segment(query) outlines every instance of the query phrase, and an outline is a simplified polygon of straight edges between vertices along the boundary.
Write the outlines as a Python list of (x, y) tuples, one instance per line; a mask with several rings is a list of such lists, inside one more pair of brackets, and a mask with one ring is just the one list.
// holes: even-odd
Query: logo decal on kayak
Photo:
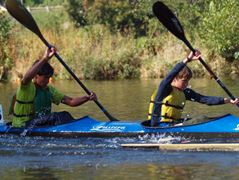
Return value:
[(92, 126), (94, 127), (90, 130), (92, 131), (96, 131), (111, 132), (121, 132), (126, 128), (123, 126), (105, 126), (101, 125), (99, 126)]
[(236, 128), (233, 130), (239, 130), (239, 123)]

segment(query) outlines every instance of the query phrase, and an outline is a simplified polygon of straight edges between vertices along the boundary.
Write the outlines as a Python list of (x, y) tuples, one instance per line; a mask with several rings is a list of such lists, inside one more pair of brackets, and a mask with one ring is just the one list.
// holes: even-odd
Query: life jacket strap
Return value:
[(166, 114), (162, 116), (158, 116), (157, 114), (153, 114), (149, 113), (147, 114), (153, 117), (162, 117), (166, 119), (169, 119), (168, 123), (182, 122), (184, 120), (182, 119), (178, 119), (171, 117)]
[(163, 117), (167, 119), (178, 120), (172, 117), (166, 115), (168, 114), (161, 116), (160, 116), (156, 114), (149, 113), (147, 114), (153, 117), (158, 117), (156, 118), (161, 117)]
[(165, 117), (163, 118), (170, 120), (168, 121), (166, 122), (168, 123), (180, 123), (184, 122), (184, 119), (183, 118), (177, 119), (173, 117), (169, 116), (166, 114), (160, 117)]
[(24, 117), (33, 117), (35, 115), (33, 114), (26, 114), (18, 115), (14, 113), (13, 112), (13, 116), (17, 117), (21, 117), (19, 118)]
[(21, 104), (33, 104), (35, 102), (33, 101), (21, 101), (17, 99), (16, 98), (16, 102), (20, 103)]
[(150, 103), (154, 103), (160, 105), (164, 105), (176, 108), (177, 109), (183, 109), (183, 107), (181, 106), (170, 104), (169, 105), (168, 101), (165, 103), (161, 101), (160, 102), (158, 101), (150, 101)]

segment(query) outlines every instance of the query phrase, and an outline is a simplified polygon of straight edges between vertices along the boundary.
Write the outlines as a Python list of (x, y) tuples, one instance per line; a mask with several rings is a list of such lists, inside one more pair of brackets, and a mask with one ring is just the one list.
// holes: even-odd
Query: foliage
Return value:
[(107, 25), (113, 32), (115, 32), (119, 31), (125, 34), (132, 34), (132, 33), (138, 36), (146, 35), (148, 23), (149, 13), (148, 9), (145, 9), (145, 4), (143, 3), (148, 1), (140, 1), (115, 0), (110, 2), (112, 3), (106, 3), (109, 1), (105, 0), (100, 0), (102, 1), (97, 1), (95, 2), (93, 11), (90, 11), (89, 16), (88, 18), (91, 23), (98, 23)]
[(102, 25), (94, 25), (89, 28), (85, 28), (82, 32), (82, 28), (77, 35), (81, 40), (80, 45), (77, 49), (77, 53), (75, 50), (74, 52), (78, 58), (78, 60), (81, 64), (81, 68), (83, 75), (85, 79), (126, 79), (139, 78), (140, 76), (141, 59), (139, 57), (140, 48), (135, 48), (135, 39), (132, 37), (125, 38), (119, 34), (113, 36), (106, 27)]
[(107, 59), (109, 60), (101, 59), (94, 59), (92, 56), (91, 59), (87, 59), (83, 65), (83, 69), (82, 69), (84, 76), (85, 79), (94, 79), (98, 80), (111, 79), (126, 79), (139, 78), (140, 76), (140, 65), (141, 67), (140, 59), (136, 57), (134, 53), (131, 53), (127, 54), (122, 54), (122, 57), (117, 57), (113, 59)]
[(239, 51), (239, 20), (238, 22), (239, 16), (239, 0), (219, 0), (221, 1), (212, 0), (205, 14), (200, 26), (201, 31), (200, 35), (209, 48), (229, 60), (239, 59), (238, 55)]
[[(49, 42), (55, 45), (66, 62), (79, 77), (87, 79), (125, 79), (144, 77), (164, 77), (168, 70), (167, 64), (173, 65), (179, 58), (183, 58), (188, 50), (184, 44), (168, 32), (158, 21), (153, 15), (151, 10), (154, 0), (114, 0), (110, 1), (102, 0), (67, 0), (67, 7), (63, 9), (52, 9), (48, 12), (39, 10), (31, 12), (40, 28), (44, 36)], [(164, 0), (163, 2), (171, 8), (179, 19), (190, 41), (198, 46), (203, 53), (205, 58), (213, 62), (213, 58), (222, 56), (232, 60), (239, 59), (238, 44), (238, 0), (185, 0)], [(16, 66), (17, 71), (24, 73), (26, 69), (32, 62), (35, 58), (39, 57), (39, 49), (43, 50), (44, 47), (41, 41), (31, 32), (19, 25), (15, 27), (13, 36), (10, 36), (11, 27), (8, 19), (1, 17), (0, 21), (1, 57), (1, 66), (7, 67)], [(52, 2), (62, 5), (63, 1), (57, 0), (52, 1), (48, 0), (25, 0), (25, 5), (43, 6), (48, 5)], [(58, 61), (51, 61), (55, 67), (57, 78), (68, 78), (70, 77)], [(10, 57), (18, 60), (13, 63)], [(206, 52), (210, 55), (208, 59)], [(199, 34), (202, 39), (198, 38)]]
[(0, 50), (0, 69), (1, 67), (0, 74), (0, 80), (4, 79), (2, 78), (6, 78), (5, 75), (6, 71), (10, 68), (11, 68), (12, 64), (11, 57), (10, 59), (9, 47), (7, 46), (10, 35), (11, 29), (12, 27), (9, 19), (6, 14), (7, 13), (2, 12), (2, 14), (0, 11), (0, 45), (1, 43)]
[(86, 14), (86, 8), (83, 7), (83, 3), (82, 0), (78, 1), (80, 0), (68, 0), (68, 4), (67, 11), (72, 20), (75, 22), (76, 27), (84, 26), (88, 24)]
[(65, 3), (65, 0), (23, 0), (24, 4), (27, 6), (40, 6), (38, 5), (45, 6), (47, 5), (52, 6), (57, 5), (61, 5)]
[(11, 26), (9, 18), (5, 15), (7, 14), (3, 12), (1, 13), (0, 11), (0, 42), (2, 43), (6, 41), (6, 39), (7, 41), (10, 35)]
[(107, 0), (99, 0), (91, 2), (92, 1), (72, 0), (68, 0), (68, 13), (76, 23), (75, 23), (78, 27), (81, 26), (97, 24), (103, 24), (107, 26), (113, 32), (117, 32), (119, 31), (125, 34), (129, 34), (133, 33), (138, 36), (146, 35), (148, 24), (148, 18), (152, 16), (151, 7), (152, 1), (134, 0), (112, 0), (109, 4)]
[(57, 10), (53, 10), (47, 13), (44, 13), (36, 11), (34, 12), (33, 10), (32, 14), (34, 17), (34, 18), (39, 25), (45, 29), (50, 29), (56, 33), (57, 33), (61, 32), (64, 28), (64, 23), (68, 21), (69, 21), (69, 19), (66, 12)]

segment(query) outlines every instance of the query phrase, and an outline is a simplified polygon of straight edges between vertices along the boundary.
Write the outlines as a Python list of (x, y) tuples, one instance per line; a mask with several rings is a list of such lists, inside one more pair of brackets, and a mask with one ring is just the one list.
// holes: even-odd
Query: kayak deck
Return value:
[[(217, 137), (215, 138), (228, 137), (230, 138), (235, 137), (239, 137), (239, 118), (228, 113), (227, 115), (220, 117), (214, 119), (207, 122), (197, 124), (181, 126), (159, 127), (152, 127), (144, 126), (139, 122), (128, 122), (120, 121), (108, 122), (104, 122), (98, 121), (88, 116), (83, 117), (77, 120), (71, 121), (71, 122), (55, 126), (51, 126), (37, 127), (33, 128), (27, 135), (32, 136), (42, 136), (65, 137), (134, 137), (146, 135), (161, 134), (175, 136), (189, 137), (202, 138), (209, 138)], [(0, 134), (21, 134), (26, 128), (12, 128), (6, 125), (0, 125)]]

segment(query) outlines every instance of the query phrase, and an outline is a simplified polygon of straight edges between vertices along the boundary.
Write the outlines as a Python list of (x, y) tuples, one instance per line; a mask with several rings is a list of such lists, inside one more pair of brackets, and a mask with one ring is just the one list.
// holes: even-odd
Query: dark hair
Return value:
[[(53, 76), (54, 72), (54, 70), (52, 66), (47, 62), (39, 69), (39, 70), (37, 74), (41, 76), (44, 75), (49, 76)], [(38, 62), (40, 61), (38, 60), (36, 60), (33, 64), (33, 65), (37, 63)]]
[(190, 69), (190, 67), (189, 69), (186, 65), (178, 74), (176, 77), (176, 78), (181, 79), (191, 79), (192, 77), (192, 71)]

